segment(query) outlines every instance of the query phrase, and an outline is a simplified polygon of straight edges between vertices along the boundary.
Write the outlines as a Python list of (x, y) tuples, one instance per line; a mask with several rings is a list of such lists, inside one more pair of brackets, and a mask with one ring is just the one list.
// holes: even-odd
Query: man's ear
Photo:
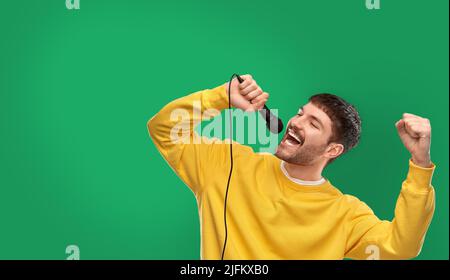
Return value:
[(344, 147), (342, 144), (336, 143), (330, 143), (325, 153), (325, 157), (329, 158), (330, 159), (338, 157), (340, 155), (344, 152)]

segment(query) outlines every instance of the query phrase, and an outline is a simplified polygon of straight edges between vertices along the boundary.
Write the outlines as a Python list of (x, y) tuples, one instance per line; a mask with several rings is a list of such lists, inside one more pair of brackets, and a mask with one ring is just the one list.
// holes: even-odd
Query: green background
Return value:
[(81, 249), (81, 259), (198, 259), (200, 250), (199, 223), (195, 200), (191, 192), (177, 177), (161, 157), (149, 138), (146, 126), (147, 120), (171, 100), (198, 90), (214, 87), (227, 81), (232, 73), (251, 73), (263, 88), (271, 94), (269, 106), (278, 109), (285, 122), (314, 93), (331, 92), (347, 99), (359, 109), (363, 122), (363, 130), (360, 146), (328, 167), (325, 175), (345, 193), (353, 194), (368, 204), (381, 219), (392, 219), (395, 203), (408, 167), (408, 153), (399, 140), (394, 124), (404, 111), (430, 118), (433, 127), (432, 159), (437, 165), (433, 181), (436, 192), (436, 212), (419, 259), (449, 259), (449, 190), (448, 24), (448, 0), (381, 0), (381, 10), (366, 10), (364, 0), (254, 1), (169, 1), (81, 0), (81, 10), (67, 10), (64, 0), (40, 1), (3, 1), (0, 5), (0, 259), (66, 259), (65, 247), (74, 243)]

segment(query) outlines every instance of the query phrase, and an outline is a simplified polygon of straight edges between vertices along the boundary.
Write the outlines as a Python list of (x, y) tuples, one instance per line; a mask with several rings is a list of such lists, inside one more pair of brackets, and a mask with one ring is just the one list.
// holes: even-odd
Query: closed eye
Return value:
[[(318, 130), (320, 130), (324, 127), (323, 126), (319, 119), (316, 117), (312, 115), (309, 117), (312, 121), (310, 123), (311, 126)], [(301, 107), (296, 115), (298, 117), (303, 116), (304, 112), (303, 111), (303, 107)]]

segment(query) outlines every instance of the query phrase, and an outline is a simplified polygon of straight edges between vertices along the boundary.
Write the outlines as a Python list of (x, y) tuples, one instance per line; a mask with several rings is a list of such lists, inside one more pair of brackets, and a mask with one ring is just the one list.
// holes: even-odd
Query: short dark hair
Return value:
[[(332, 134), (329, 140), (329, 143), (333, 142), (342, 144), (344, 148), (343, 154), (355, 147), (359, 142), (361, 131), (361, 120), (355, 107), (343, 99), (335, 95), (327, 93), (315, 94), (309, 98), (310, 102), (325, 112), (332, 121)], [(327, 162), (330, 163), (337, 158), (333, 158)]]

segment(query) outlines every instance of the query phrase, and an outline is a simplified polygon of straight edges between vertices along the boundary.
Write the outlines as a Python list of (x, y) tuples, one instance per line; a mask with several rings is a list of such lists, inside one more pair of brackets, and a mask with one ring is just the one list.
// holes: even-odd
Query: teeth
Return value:
[(295, 146), (293, 147), (298, 146), (298, 143), (293, 141), (294, 140), (287, 139), (285, 142), (286, 144), (290, 146)]
[(289, 128), (288, 134), (295, 139), (300, 143), (302, 143), (302, 142), (297, 135), (295, 135), (293, 131), (290, 129)]

